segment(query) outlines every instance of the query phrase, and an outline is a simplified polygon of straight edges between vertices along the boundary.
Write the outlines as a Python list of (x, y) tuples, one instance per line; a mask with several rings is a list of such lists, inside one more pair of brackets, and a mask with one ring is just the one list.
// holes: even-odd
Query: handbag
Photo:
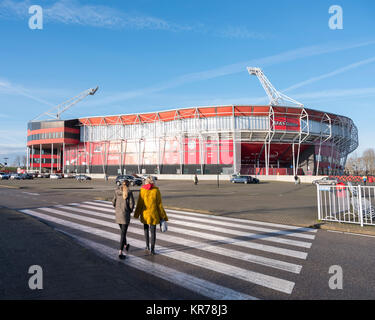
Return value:
[(168, 228), (167, 221), (166, 221), (162, 219), (160, 222), (160, 231), (162, 232), (166, 232)]

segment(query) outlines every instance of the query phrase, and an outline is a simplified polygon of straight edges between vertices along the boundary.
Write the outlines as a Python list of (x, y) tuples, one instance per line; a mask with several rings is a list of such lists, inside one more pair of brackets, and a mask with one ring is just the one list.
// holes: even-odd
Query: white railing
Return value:
[(343, 186), (317, 185), (318, 217), (319, 220), (339, 222), (340, 223), (348, 223), (364, 225), (375, 225), (375, 186)]

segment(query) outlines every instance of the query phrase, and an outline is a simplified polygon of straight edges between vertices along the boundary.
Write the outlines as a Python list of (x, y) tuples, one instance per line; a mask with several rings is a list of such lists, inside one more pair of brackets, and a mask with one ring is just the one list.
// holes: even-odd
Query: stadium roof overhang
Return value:
[(117, 115), (115, 115), (84, 117), (79, 119), (79, 123), (82, 125), (94, 126), (99, 125), (115, 125), (119, 124), (126, 125), (130, 125), (163, 121), (163, 122), (176, 120), (196, 118), (222, 117), (227, 116), (233, 116), (237, 117), (244, 116), (269, 116), (271, 109), (275, 116), (299, 117), (304, 110), (307, 112), (311, 120), (321, 121), (325, 114), (328, 114), (331, 120), (334, 121), (342, 117), (337, 115), (320, 111), (305, 108), (303, 109), (297, 107), (283, 106), (274, 106), (264, 105), (260, 106), (230, 105), (224, 106), (209, 106), (189, 108), (176, 109), (147, 113), (140, 113)]

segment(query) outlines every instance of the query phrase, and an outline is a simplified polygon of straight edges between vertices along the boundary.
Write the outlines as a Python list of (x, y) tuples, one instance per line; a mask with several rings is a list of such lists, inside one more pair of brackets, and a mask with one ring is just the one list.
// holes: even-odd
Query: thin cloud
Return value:
[[(188, 24), (175, 23), (161, 18), (130, 12), (126, 12), (103, 5), (83, 5), (75, 0), (60, 0), (48, 5), (43, 5), (43, 16), (45, 23), (60, 23), (68, 25), (74, 25), (105, 28), (116, 29), (155, 30), (177, 32), (182, 31), (233, 39), (254, 39), (262, 40), (266, 38), (264, 34), (250, 30), (244, 26), (228, 26), (221, 28), (208, 26), (200, 22), (196, 22)], [(11, 19), (26, 19), (30, 16), (27, 9), (33, 4), (30, 0), (19, 1), (9, 0), (2, 0), (0, 3), (0, 17)]]
[(0, 130), (0, 155), (3, 156), (9, 156), (14, 153), (24, 153), (26, 148), (26, 133), (25, 129), (21, 131), (19, 128), (17, 129)]
[(35, 96), (28, 91), (28, 90), (23, 88), (20, 86), (12, 84), (8, 81), (0, 80), (0, 93), (2, 93), (14, 95), (19, 95), (24, 96), (40, 103), (46, 104), (46, 105), (50, 106), (54, 106), (53, 104), (45, 100)]
[[(16, 146), (14, 145), (0, 144), (0, 155), (2, 158), (6, 156), (6, 157), (10, 158), (13, 156), (26, 154), (26, 143), (23, 145), (18, 145)], [(8, 159), (8, 162), (10, 162), (11, 159)]]
[[(336, 89), (324, 90), (308, 92), (303, 92), (299, 94), (293, 95), (293, 98), (303, 102), (306, 108), (311, 102), (323, 100), (324, 102), (328, 99), (340, 99), (357, 98), (355, 99), (370, 97), (375, 97), (375, 87), (369, 87), (367, 88), (343, 89)], [(267, 96), (259, 97), (250, 96), (246, 97), (239, 97), (220, 99), (215, 98), (213, 99), (205, 99), (206, 105), (217, 105), (248, 104), (257, 104), (268, 103), (268, 99)]]
[[(59, 0), (48, 6), (43, 4), (43, 18), (45, 23), (53, 22), (54, 23), (60, 23), (70, 25), (75, 25), (97, 27), (121, 29), (124, 28), (141, 30), (145, 29), (154, 30), (165, 30), (172, 31), (191, 30), (192, 26), (186, 26), (169, 22), (163, 19), (155, 17), (131, 13), (127, 13), (102, 5), (81, 5), (78, 1), (70, 0)], [(0, 17), (11, 19), (23, 19), (29, 17), (28, 9), (33, 3), (29, 0), (22, 1), (4, 0), (0, 2)]]
[(307, 92), (296, 95), (295, 96), (296, 98), (301, 99), (308, 99), (312, 100), (316, 99), (337, 98), (345, 98), (354, 97), (358, 98), (371, 97), (375, 96), (375, 87), (371, 87), (367, 88), (344, 89), (335, 89), (319, 91), (311, 92)]
[(262, 33), (250, 30), (246, 27), (242, 26), (228, 26), (223, 29), (217, 32), (217, 35), (223, 37), (233, 39), (254, 39), (263, 40), (270, 37)]
[(327, 45), (320, 45), (298, 48), (270, 56), (228, 65), (204, 71), (186, 74), (166, 82), (143, 88), (137, 90), (121, 92), (104, 98), (95, 100), (95, 102), (90, 102), (90, 106), (100, 105), (122, 101), (159, 92), (186, 84), (206, 80), (212, 79), (242, 72), (246, 72), (246, 66), (260, 66), (265, 67), (309, 57), (341, 51), (367, 46), (375, 44), (374, 40), (365, 42), (347, 45), (339, 47), (331, 44)]
[(373, 58), (366, 59), (340, 68), (334, 71), (315, 77), (309, 79), (298, 83), (287, 88), (287, 89), (283, 90), (283, 92), (291, 91), (293, 90), (307, 85), (321, 80), (335, 76), (342, 73), (346, 72), (364, 65), (369, 64), (375, 62), (375, 57), (371, 57)]

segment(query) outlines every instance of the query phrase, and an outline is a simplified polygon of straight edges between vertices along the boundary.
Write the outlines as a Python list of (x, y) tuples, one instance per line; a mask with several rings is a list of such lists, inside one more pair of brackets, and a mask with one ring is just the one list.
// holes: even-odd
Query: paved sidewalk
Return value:
[[(98, 299), (155, 300), (172, 299), (177, 290), (168, 290), (163, 282), (159, 283), (143, 273), (124, 265), (120, 262), (107, 260), (74, 242), (68, 237), (49, 226), (33, 218), (16, 211), (0, 208), (0, 299), (91, 299)], [(43, 290), (31, 290), (28, 286), (29, 279), (32, 275), (27, 273), (30, 265), (40, 265), (43, 270)], [(179, 296), (185, 299), (200, 299), (187, 290), (177, 288)]]

